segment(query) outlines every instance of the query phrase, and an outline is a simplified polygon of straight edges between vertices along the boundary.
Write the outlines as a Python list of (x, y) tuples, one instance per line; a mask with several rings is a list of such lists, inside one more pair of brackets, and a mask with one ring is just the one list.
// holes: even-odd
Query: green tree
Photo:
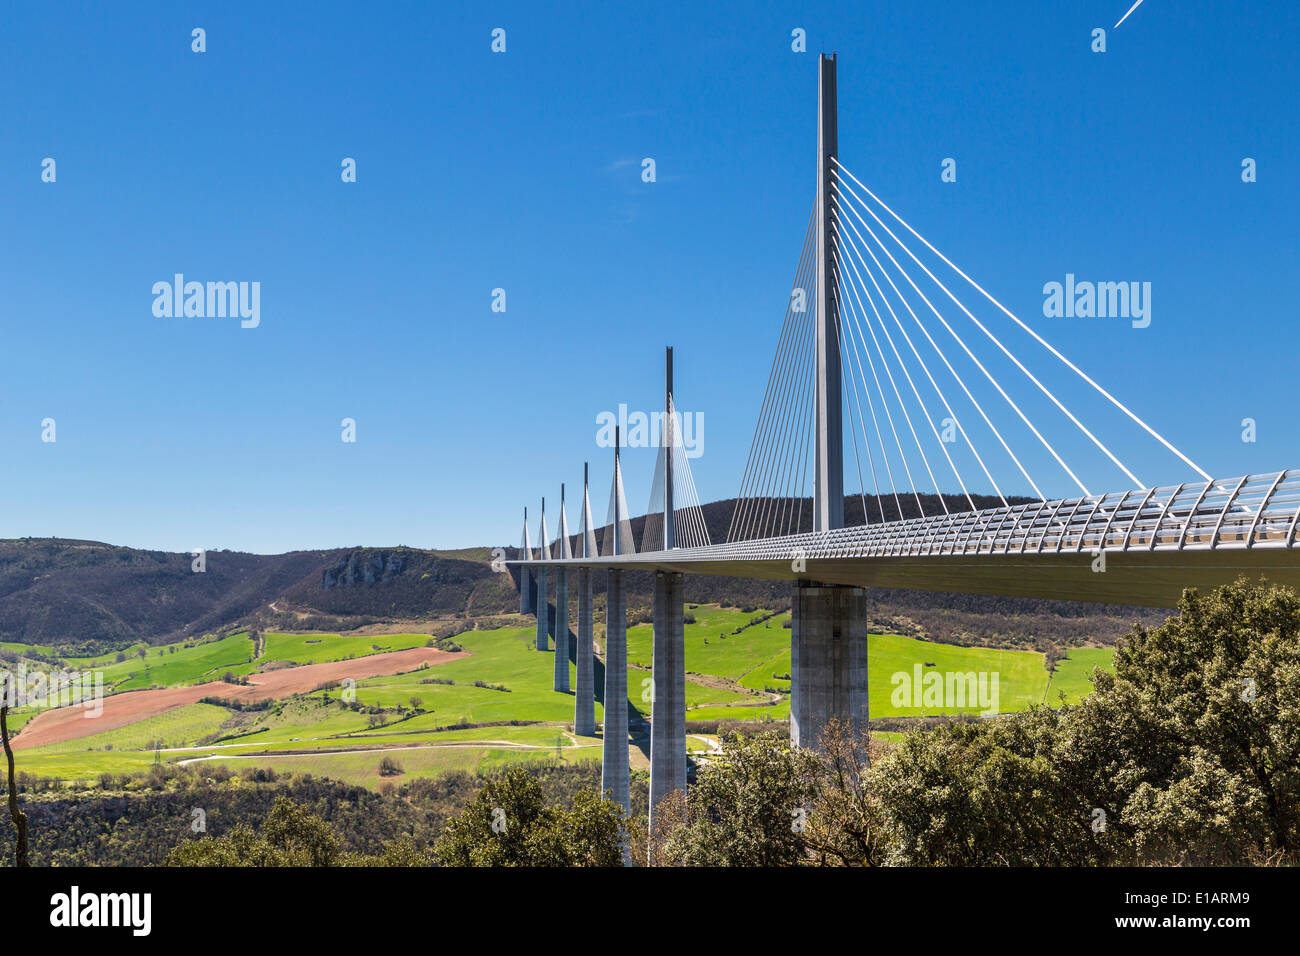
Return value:
[(934, 731), (911, 733), (868, 772), (868, 785), (880, 818), (883, 861), (889, 864), (977, 866), (1002, 865), (1079, 865), (1098, 862), (1099, 848), (1091, 827), (1089, 798), (1073, 790), (1054, 759), (1062, 717), (1056, 711), (1043, 709), (987, 721), (948, 724)]
[(1071, 737), (1062, 741), (1058, 760), (1067, 775), (1108, 800), (1115, 834), (1129, 843), (1134, 859), (1206, 864), (1296, 860), (1300, 855), (1300, 601), (1292, 590), (1242, 581), (1205, 595), (1186, 591), (1177, 616), (1158, 628), (1137, 627), (1116, 653), (1114, 674), (1096, 673), (1096, 694), (1084, 700), (1070, 718)]
[(665, 833), (657, 826), (652, 838), (656, 860), (675, 865), (728, 866), (773, 866), (799, 863), (807, 857), (804, 835), (820, 769), (819, 759), (814, 751), (794, 748), (785, 734), (765, 732), (751, 735), (733, 734), (723, 737), (722, 752), (698, 769), (696, 784), (687, 790), (683, 817)]
[(238, 824), (222, 837), (205, 837), (184, 842), (169, 853), (165, 861), (168, 866), (281, 867), (375, 866), (426, 866), (432, 863), (431, 857), (406, 837), (384, 845), (377, 856), (341, 852), (337, 837), (328, 823), (288, 797), (280, 796), (257, 831), (246, 824)]
[(886, 861), (901, 864), (1243, 864), (1296, 861), (1300, 856), (1300, 602), (1292, 590), (1241, 581), (1205, 595), (1186, 590), (1177, 615), (1155, 629), (1137, 625), (1116, 652), (1114, 674), (1094, 670), (1095, 692), (1078, 705), (1056, 712), (1046, 709), (911, 735), (869, 771), (869, 786), (878, 802)]
[(261, 828), (261, 836), (272, 846), (284, 853), (287, 858), (308, 860), (304, 865), (315, 866), (328, 866), (334, 863), (339, 853), (338, 841), (328, 823), (319, 817), (310, 813), (301, 805), (287, 798), (282, 797), (277, 799)]
[(577, 792), (572, 810), (547, 805), (541, 785), (525, 768), (513, 767), (487, 783), (460, 815), (450, 820), (433, 851), (441, 864), (449, 866), (621, 866), (627, 834), (622, 808), (614, 802), (599, 798), (588, 789)]
[(208, 837), (187, 841), (171, 851), (166, 862), (172, 866), (329, 866), (335, 864), (339, 855), (338, 841), (327, 823), (287, 797), (278, 797), (258, 832), (245, 824), (238, 825), (222, 837)]
[(868, 784), (869, 756), (876, 758), (881, 750), (867, 737), (857, 738), (847, 723), (834, 720), (828, 723), (818, 743), (820, 765), (815, 798), (804, 835), (805, 842), (816, 861), (824, 865), (860, 866), (881, 865), (883, 860), (879, 799)]

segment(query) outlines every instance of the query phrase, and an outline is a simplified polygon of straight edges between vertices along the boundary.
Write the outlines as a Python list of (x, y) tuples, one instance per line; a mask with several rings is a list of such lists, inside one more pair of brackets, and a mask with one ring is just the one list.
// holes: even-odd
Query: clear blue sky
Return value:
[[(676, 345), (678, 405), (706, 414), (705, 454), (693, 464), (703, 499), (736, 494), (814, 191), (816, 52), (839, 51), (840, 157), (949, 256), (1217, 477), (1300, 466), (1296, 363), (1300, 12), (1290, 3), (1147, 1), (1116, 31), (1128, 1), (856, 3), (438, 4), (76, 4), (11, 6), (0, 43), (0, 315), (5, 337), (0, 399), (0, 536), (63, 535), (159, 549), (228, 548), (265, 552), (358, 544), (442, 547), (517, 542), (521, 506), (580, 486), (583, 460), (593, 461), (596, 517), (604, 518), (610, 453), (595, 446), (595, 415), (624, 401), (637, 410), (660, 405), (662, 346)], [(1153, 324), (1042, 317), (1043, 284), (1066, 276), (1153, 283)], [(235, 320), (155, 318), (151, 286), (179, 271), (191, 279), (260, 281), (261, 327), (245, 330)], [(1097, 427), (1144, 480), (1171, 483), (1193, 475), (1149, 440), (1098, 413)], [(1062, 449), (1096, 491), (1128, 484), (1081, 438), (1056, 425)], [(631, 506), (644, 508), (653, 456), (639, 451), (626, 460)], [(1070, 481), (1042, 455), (1029, 455), (1051, 494), (1070, 494)], [(1026, 349), (1036, 371), (1082, 402), (1047, 356)], [(942, 158), (958, 159), (958, 183), (940, 183)], [(1090, 52), (1090, 30), (1108, 28), (1108, 52)], [(1241, 183), (1241, 158), (1258, 160), (1258, 183)], [(357, 159), (358, 182), (340, 182), (341, 158)], [(658, 183), (640, 182), (641, 158), (656, 159)], [(1258, 419), (1258, 442), (1240, 441), (1242, 418)], [(809, 53), (790, 51), (792, 28), (807, 30)], [(489, 51), (492, 28), (507, 29), (507, 53)], [(507, 313), (489, 311), (493, 287), (507, 289)], [(191, 28), (207, 30), (207, 53), (191, 53)], [(357, 420), (358, 442), (339, 441), (342, 418)], [(41, 183), (42, 158), (57, 160), (57, 183)], [(41, 442), (42, 419), (57, 420), (57, 443)], [(1008, 491), (1027, 490), (1005, 466)]]

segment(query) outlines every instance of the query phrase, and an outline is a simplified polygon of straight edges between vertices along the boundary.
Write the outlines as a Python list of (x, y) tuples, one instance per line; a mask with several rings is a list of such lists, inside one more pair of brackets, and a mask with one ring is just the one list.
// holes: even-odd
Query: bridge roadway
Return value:
[(1300, 469), (1283, 472), (1066, 499), (691, 548), (596, 557), (508, 562), (525, 567), (576, 567), (660, 571), (813, 582), (860, 587), (883, 587), (1161, 607), (1175, 607), (1184, 587), (1212, 588), (1243, 575), (1300, 588), (1300, 549), (1296, 548), (1300, 513)]

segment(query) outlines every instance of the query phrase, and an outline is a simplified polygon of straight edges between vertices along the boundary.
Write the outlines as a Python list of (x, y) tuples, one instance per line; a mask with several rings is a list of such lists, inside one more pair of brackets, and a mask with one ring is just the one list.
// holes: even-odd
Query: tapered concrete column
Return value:
[(605, 665), (603, 741), (602, 792), (610, 791), (610, 798), (630, 812), (629, 756), (627, 706), (626, 600), (622, 570), (609, 570), (607, 574), (607, 621), (605, 641)]
[(834, 718), (849, 722), (855, 735), (866, 732), (869, 712), (867, 676), (867, 634), (864, 591), (860, 588), (824, 585), (805, 585), (801, 582), (793, 587), (792, 604), (791, 739), (796, 746), (815, 747), (827, 723)]
[(537, 569), (536, 576), (536, 601), (534, 607), (537, 616), (536, 647), (538, 651), (545, 651), (549, 649), (549, 616), (547, 586), (547, 569), (543, 566)]
[(653, 688), (651, 741), (650, 822), (653, 830), (656, 804), (666, 795), (676, 790), (686, 790), (685, 701), (683, 574), (676, 572), (656, 572), (653, 617)]
[(555, 569), (555, 604), (556, 616), (554, 636), (555, 656), (553, 690), (561, 692), (568, 692), (570, 688), (569, 675), (568, 602), (567, 569), (561, 567)]
[(577, 635), (574, 734), (592, 737), (595, 733), (594, 702), (593, 613), (592, 570), (583, 566), (578, 572), (578, 620)]
[(530, 569), (521, 567), (519, 577), (520, 601), (520, 614), (530, 614), (534, 609), (535, 590), (536, 585), (533, 573)]

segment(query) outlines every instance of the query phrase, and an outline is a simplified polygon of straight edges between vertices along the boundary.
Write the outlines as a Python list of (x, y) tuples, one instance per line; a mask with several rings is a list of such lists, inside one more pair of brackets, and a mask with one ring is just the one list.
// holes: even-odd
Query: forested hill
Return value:
[(382, 619), (419, 620), (445, 618), (461, 614), (491, 614), (519, 607), (510, 576), (491, 573), (488, 550), (442, 552), (403, 548), (358, 548), (262, 555), (228, 551), (207, 551), (202, 573), (194, 571), (192, 555), (140, 550), (89, 541), (58, 539), (0, 540), (0, 640), (50, 645), (109, 647), (141, 640), (159, 644), (253, 622), (282, 626), (352, 627)]

